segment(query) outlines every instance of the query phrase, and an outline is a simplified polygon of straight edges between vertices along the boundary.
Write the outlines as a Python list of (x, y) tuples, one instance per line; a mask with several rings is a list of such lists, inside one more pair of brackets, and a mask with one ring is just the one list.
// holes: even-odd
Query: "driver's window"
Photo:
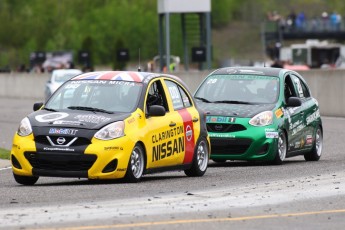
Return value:
[(166, 97), (165, 93), (161, 83), (159, 80), (157, 80), (150, 85), (146, 98), (146, 104), (147, 108), (150, 106), (155, 105), (159, 105), (164, 107), (167, 112), (168, 110), (168, 109)]
[(287, 76), (286, 76), (284, 84), (284, 95), (286, 103), (288, 99), (290, 97), (296, 97), (297, 95), (296, 91), (295, 90), (294, 85), (293, 83), (290, 75), (289, 75)]

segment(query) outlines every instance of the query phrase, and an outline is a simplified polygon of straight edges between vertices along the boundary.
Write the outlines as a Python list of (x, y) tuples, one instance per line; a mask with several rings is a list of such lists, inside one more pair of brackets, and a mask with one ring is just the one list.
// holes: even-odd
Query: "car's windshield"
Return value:
[(267, 76), (251, 75), (214, 75), (207, 78), (200, 87), (195, 94), (195, 98), (205, 101), (220, 103), (248, 104), (249, 103), (257, 104), (266, 103), (274, 103), (277, 101), (279, 94), (279, 79), (276, 77)]
[(58, 89), (46, 104), (45, 107), (55, 110), (61, 110), (68, 109), (100, 112), (104, 111), (105, 112), (131, 112), (136, 108), (141, 93), (142, 83), (119, 81), (93, 80), (73, 80), (68, 82)]
[(61, 73), (55, 73), (54, 78), (55, 82), (62, 83), (81, 73), (82, 72), (63, 72)]

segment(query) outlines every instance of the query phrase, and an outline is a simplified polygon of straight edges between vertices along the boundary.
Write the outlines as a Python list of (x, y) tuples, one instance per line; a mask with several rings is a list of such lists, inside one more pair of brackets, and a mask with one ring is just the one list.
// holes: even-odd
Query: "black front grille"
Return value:
[[(78, 146), (87, 145), (91, 144), (91, 141), (88, 139), (83, 137), (79, 137), (70, 145), (73, 146)], [(48, 137), (44, 135), (40, 135), (35, 137), (35, 142), (43, 145), (47, 145), (51, 146), (50, 141), (49, 143)], [(57, 139), (63, 136), (49, 136), (49, 137), (54, 144), (57, 145)], [(73, 140), (75, 137), (68, 136), (64, 136), (62, 137), (66, 140), (65, 143), (66, 144)]]
[(210, 138), (212, 149), (212, 154), (230, 154), (228, 155), (235, 154), (241, 154), (245, 153), (250, 146), (253, 140), (249, 139), (243, 139), (223, 138)]
[(227, 132), (234, 132), (246, 130), (246, 129), (243, 125), (237, 124), (232, 124), (214, 123), (208, 123), (207, 126), (207, 130), (210, 132), (218, 132), (222, 133)]
[(35, 169), (53, 170), (70, 171), (85, 171), (89, 170), (97, 159), (96, 155), (81, 154), (61, 153), (52, 153), (36, 152), (38, 153), (32, 152), (25, 152), (25, 157)]

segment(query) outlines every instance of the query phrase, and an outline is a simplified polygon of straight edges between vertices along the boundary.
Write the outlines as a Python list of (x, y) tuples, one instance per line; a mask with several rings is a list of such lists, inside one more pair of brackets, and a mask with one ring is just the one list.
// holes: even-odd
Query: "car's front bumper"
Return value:
[(242, 131), (235, 132), (229, 133), (221, 133), (209, 132), (211, 142), (212, 150), (211, 155), (211, 159), (228, 160), (265, 160), (263, 161), (273, 160), (275, 156), (277, 150), (278, 132), (276, 129), (269, 127), (254, 127), (248, 126), (246, 130)]
[(37, 151), (33, 135), (22, 137), (16, 134), (15, 133), (11, 154), (12, 169), (14, 174), (25, 176), (45, 176), (70, 177), (96, 179), (110, 179), (123, 178), (127, 170), (130, 154), (134, 146), (131, 140), (125, 137), (126, 136), (114, 140), (104, 141), (93, 138), (90, 144), (86, 148), (84, 152), (69, 152), (50, 149), (47, 151)]

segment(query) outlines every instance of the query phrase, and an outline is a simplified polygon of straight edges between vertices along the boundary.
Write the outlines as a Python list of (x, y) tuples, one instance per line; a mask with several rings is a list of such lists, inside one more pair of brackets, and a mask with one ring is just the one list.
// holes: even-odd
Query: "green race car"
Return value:
[(318, 161), (321, 157), (323, 142), (323, 129), (317, 100), (312, 97), (307, 84), (299, 73), (286, 69), (262, 67), (228, 67), (216, 70), (207, 76), (198, 88), (194, 96), (199, 107), (206, 112), (207, 127), (211, 141), (211, 159), (216, 162), (224, 162), (228, 160), (267, 161), (274, 164), (282, 164), (285, 158), (303, 154), (306, 161)]

